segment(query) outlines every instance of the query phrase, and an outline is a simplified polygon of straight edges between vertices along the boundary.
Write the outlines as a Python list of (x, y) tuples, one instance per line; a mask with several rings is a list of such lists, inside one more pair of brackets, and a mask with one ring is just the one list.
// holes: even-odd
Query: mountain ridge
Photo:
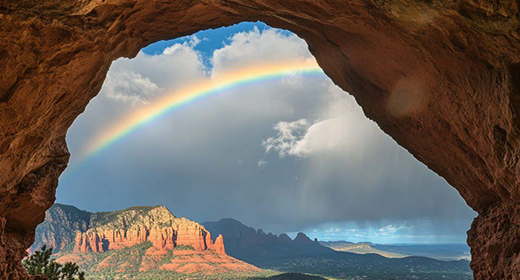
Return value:
[(201, 224), (174, 215), (164, 206), (147, 206), (131, 207), (120, 211), (91, 213), (71, 206), (58, 204), (49, 209), (44, 223), (39, 226), (36, 241), (33, 247), (46, 242), (57, 245), (55, 256), (59, 262), (73, 261), (86, 271), (89, 279), (96, 280), (124, 277), (132, 279), (201, 279), (254, 279), (258, 276), (262, 277), (273, 270), (284, 272), (307, 273), (336, 278), (366, 276), (368, 280), (379, 279), (441, 279), (461, 280), (472, 279), (468, 261), (452, 261), (448, 262), (422, 257), (409, 257), (397, 259), (390, 259), (377, 254), (358, 254), (347, 252), (338, 252), (324, 246), (300, 232), (293, 240), (286, 234), (277, 235), (252, 228), (234, 219), (221, 219), (220, 221)]
[(223, 237), (218, 235), (213, 242), (211, 234), (204, 226), (182, 217), (177, 217), (164, 206), (144, 206), (130, 207), (122, 210), (92, 213), (69, 205), (55, 204), (47, 211), (45, 221), (38, 227), (35, 242), (30, 248), (31, 252), (45, 244), (54, 248), (54, 252), (58, 262), (74, 261), (92, 277), (113, 277), (117, 275), (132, 275), (136, 273), (155, 274), (170, 271), (181, 274), (196, 274), (209, 275), (227, 273), (251, 273), (260, 272), (258, 268), (227, 255)]
[(328, 247), (336, 251), (343, 252), (349, 252), (359, 254), (376, 254), (381, 255), (388, 258), (403, 258), (412, 255), (406, 254), (402, 254), (390, 252), (385, 251), (374, 248), (372, 242), (361, 242), (357, 243), (346, 241), (320, 241), (320, 244), (326, 247)]
[(320, 245), (317, 241), (313, 241), (303, 233), (298, 233), (295, 239), (291, 239), (288, 235), (284, 233), (277, 235), (270, 233), (266, 233), (260, 229), (257, 230), (251, 227), (245, 225), (236, 219), (229, 218), (225, 218), (215, 222), (207, 222), (201, 223), (214, 235), (222, 235), (226, 240), (226, 249), (230, 255), (247, 262), (259, 265), (274, 258), (282, 258), (335, 252), (327, 247)]
[(202, 224), (214, 235), (219, 234), (225, 237), (227, 253), (236, 258), (245, 261), (261, 268), (287, 272), (307, 273), (342, 279), (365, 279), (369, 280), (406, 279), (417, 279), (430, 280), (434, 279), (467, 280), (473, 279), (468, 260), (448, 261), (443, 261), (425, 257), (409, 256), (398, 258), (390, 258), (371, 252), (358, 253), (337, 251), (320, 244), (318, 240), (312, 240), (303, 233), (299, 233), (294, 240), (285, 234), (276, 235), (271, 233), (266, 234), (263, 230), (250, 227), (234, 219), (227, 218), (214, 222), (206, 222)]

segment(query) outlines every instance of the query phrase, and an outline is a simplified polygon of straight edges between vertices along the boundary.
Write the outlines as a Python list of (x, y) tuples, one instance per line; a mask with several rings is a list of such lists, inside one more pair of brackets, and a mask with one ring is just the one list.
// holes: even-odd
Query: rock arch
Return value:
[(305, 39), (318, 62), (335, 83), (355, 96), (367, 116), (377, 122), (382, 129), (432, 170), (444, 177), (479, 214), (468, 233), (475, 279), (520, 279), (520, 195), (518, 186), (520, 181), (520, 116), (520, 67), (519, 2), (514, 0), (475, 1), (471, 0), (392, 1), (374, 0), (198, 0), (66, 0), (20, 1), (0, 0), (0, 169), (0, 275), (2, 279), (26, 279), (19, 263), (34, 238), (34, 229), (43, 219), (45, 210), (52, 205), (59, 175), (67, 165), (69, 154), (64, 140), (67, 129), (100, 89), (111, 62), (119, 57), (133, 57), (143, 47), (155, 41), (192, 34), (199, 30), (258, 20), (273, 26), (290, 30)]

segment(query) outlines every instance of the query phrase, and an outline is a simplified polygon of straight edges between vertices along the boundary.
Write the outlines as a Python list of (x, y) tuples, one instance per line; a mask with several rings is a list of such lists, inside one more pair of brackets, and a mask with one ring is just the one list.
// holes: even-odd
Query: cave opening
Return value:
[[(111, 63), (121, 57), (135, 57), (144, 46), (157, 41), (192, 34), (200, 30), (260, 19), (272, 26), (291, 30), (307, 42), (311, 52), (327, 74), (337, 85), (354, 96), (368, 118), (375, 121), (382, 130), (456, 189), (469, 206), (479, 214), (467, 234), (472, 253), (471, 267), (476, 279), (512, 279), (519, 275), (517, 238), (520, 231), (518, 220), (518, 133), (515, 71), (520, 59), (518, 34), (518, 6), (511, 1), (500, 1), (494, 4), (442, 1), (415, 2), (411, 1), (195, 1), (49, 1), (35, 5), (26, 1), (13, 1), (0, 4), (1, 25), (0, 56), (2, 79), (0, 87), (0, 168), (0, 198), (0, 275), (7, 279), (26, 279), (27, 275), (20, 264), (33, 240), (36, 226), (44, 219), (46, 210), (53, 204), (59, 177), (70, 160), (65, 138), (68, 128), (100, 90)], [(418, 95), (411, 94), (408, 89), (420, 90)], [(266, 160), (266, 170), (275, 160)], [(319, 216), (317, 211), (307, 218)], [(101, 199), (108, 192), (100, 192)], [(150, 85), (146, 80), (140, 86)]]
[[(70, 166), (61, 177), (57, 195), (57, 203), (70, 204), (92, 212), (117, 210), (139, 205), (165, 205), (176, 215), (202, 222), (231, 217), (267, 231), (279, 234), (287, 231), (292, 239), (300, 231), (324, 241), (346, 239), (350, 241), (389, 244), (401, 243), (428, 244), (465, 243), (465, 233), (474, 215), (453, 188), (399, 146), (374, 123), (367, 119), (353, 97), (339, 88), (322, 72), (315, 69), (316, 63), (305, 42), (289, 31), (274, 29), (261, 22), (247, 22), (235, 26), (200, 32), (190, 36), (156, 43), (146, 47), (133, 59), (119, 59), (113, 63), (101, 91), (69, 130), (67, 140), (71, 153)], [(395, 115), (406, 114), (421, 103), (420, 99), (409, 98), (407, 90), (396, 90), (395, 97), (390, 99), (388, 109)], [(469, 259), (469, 248), (458, 247), (459, 257)], [(179, 105), (174, 97), (188, 91), (188, 99)], [(406, 80), (398, 87), (409, 88), (417, 84)], [(253, 68), (252, 77), (233, 78), (239, 74), (248, 73)], [(230, 80), (224, 86), (211, 83), (220, 79)], [(278, 74), (265, 79), (257, 79), (273, 72)], [(279, 72), (278, 65), (289, 68)]]

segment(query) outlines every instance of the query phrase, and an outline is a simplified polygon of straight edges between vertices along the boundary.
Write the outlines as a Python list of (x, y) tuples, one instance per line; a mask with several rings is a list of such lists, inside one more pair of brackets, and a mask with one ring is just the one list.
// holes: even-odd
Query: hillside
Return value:
[(221, 235), (225, 237), (226, 241), (226, 249), (229, 254), (237, 258), (256, 265), (260, 265), (271, 260), (292, 257), (304, 256), (334, 252), (333, 250), (321, 245), (316, 241), (310, 239), (304, 234), (300, 232), (294, 240), (285, 234), (277, 235), (270, 233), (266, 234), (261, 229), (257, 230), (247, 226), (236, 220), (232, 219), (222, 219), (216, 222), (206, 222), (202, 224), (214, 235)]
[(319, 243), (324, 246), (328, 247), (336, 251), (343, 252), (347, 252), (359, 254), (377, 254), (389, 258), (402, 258), (410, 255), (389, 252), (385, 251), (374, 248), (371, 243), (356, 243), (344, 241), (320, 241)]
[[(322, 245), (316, 240), (312, 241), (304, 233), (299, 233), (295, 239), (291, 240), (286, 234), (276, 235), (252, 228), (232, 219), (223, 219), (216, 222), (207, 222), (202, 224), (214, 235), (220, 234), (225, 238), (227, 253), (235, 258), (243, 260), (262, 268), (288, 272), (308, 273), (341, 279), (350, 279), (360, 277), (367, 280), (408, 279), (436, 280), (440, 279), (451, 280), (467, 280), (474, 279), (467, 260), (453, 261), (444, 261), (422, 257), (414, 257), (390, 258), (369, 252), (361, 254), (337, 251)], [(362, 250), (363, 247), (369, 249), (365, 246), (357, 246), (357, 250)], [(350, 246), (354, 243), (344, 243), (343, 246)]]
[(320, 241), (320, 244), (335, 250), (335, 251), (348, 252), (359, 254), (378, 254), (390, 258), (402, 258), (408, 256), (419, 256), (448, 261), (452, 260), (469, 259), (470, 257), (470, 250), (467, 244), (376, 244), (364, 242), (356, 243), (345, 241)]
[(398, 254), (421, 256), (443, 260), (448, 260), (471, 259), (470, 250), (468, 245), (464, 243), (461, 244), (391, 244), (374, 244), (372, 247), (376, 249)]
[[(285, 234), (276, 235), (251, 228), (233, 219), (226, 219), (201, 225), (188, 219), (176, 217), (164, 206), (147, 207), (135, 207), (113, 212), (90, 213), (71, 206), (56, 204), (48, 210), (45, 221), (38, 227), (36, 239), (31, 251), (45, 243), (55, 247), (55, 256), (59, 262), (73, 261), (86, 271), (89, 280), (122, 279), (144, 280), (149, 279), (213, 279), (217, 280), (260, 279), (298, 279), (304, 277), (311, 279), (319, 279), (314, 276), (302, 276), (294, 273), (306, 273), (339, 279), (349, 279), (359, 277), (368, 280), (379, 279), (467, 280), (472, 279), (468, 261), (442, 261), (421, 257), (387, 258), (374, 253), (358, 254), (347, 252), (339, 252), (322, 245), (316, 240), (312, 240), (302, 233), (298, 234), (294, 240)], [(356, 244), (345, 242), (332, 244), (338, 246), (351, 247)], [(290, 272), (278, 277), (279, 272)], [(362, 243), (356, 250), (363, 249)]]
[(59, 252), (74, 242), (77, 232), (85, 232), (89, 227), (92, 213), (80, 210), (77, 207), (55, 203), (46, 213), (45, 221), (36, 228), (35, 240), (30, 249), (31, 253), (36, 249), (40, 248), (45, 244), (48, 246), (53, 248), (55, 253)]
[(282, 274), (281, 274), (269, 277), (254, 277), (247, 280), (328, 280), (325, 278), (321, 277), (312, 275), (296, 273), (284, 273)]
[(59, 262), (73, 261), (86, 271), (90, 279), (114, 279), (120, 277), (129, 277), (133, 279), (145, 279), (152, 276), (164, 279), (175, 276), (171, 279), (181, 279), (183, 275), (227, 275), (256, 276), (260, 274), (260, 269), (227, 255), (223, 237), (219, 236), (213, 240), (210, 233), (202, 225), (184, 218), (175, 217), (168, 209), (162, 206), (150, 207), (132, 207), (121, 211), (94, 213), (83, 211), (71, 206), (56, 204), (48, 210), (45, 221), (37, 229), (36, 240), (30, 250), (34, 250), (44, 244), (54, 247), (54, 252)]

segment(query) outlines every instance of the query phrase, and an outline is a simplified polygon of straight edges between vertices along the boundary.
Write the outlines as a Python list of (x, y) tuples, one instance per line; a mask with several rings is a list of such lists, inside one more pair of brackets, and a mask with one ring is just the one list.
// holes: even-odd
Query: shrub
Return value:
[(52, 248), (48, 248), (44, 244), (40, 250), (36, 250), (34, 254), (31, 255), (22, 262), (27, 271), (31, 275), (35, 275), (44, 276), (51, 280), (84, 280), (84, 272), (80, 272), (77, 264), (71, 262), (67, 262), (64, 264), (57, 263), (52, 257)]

